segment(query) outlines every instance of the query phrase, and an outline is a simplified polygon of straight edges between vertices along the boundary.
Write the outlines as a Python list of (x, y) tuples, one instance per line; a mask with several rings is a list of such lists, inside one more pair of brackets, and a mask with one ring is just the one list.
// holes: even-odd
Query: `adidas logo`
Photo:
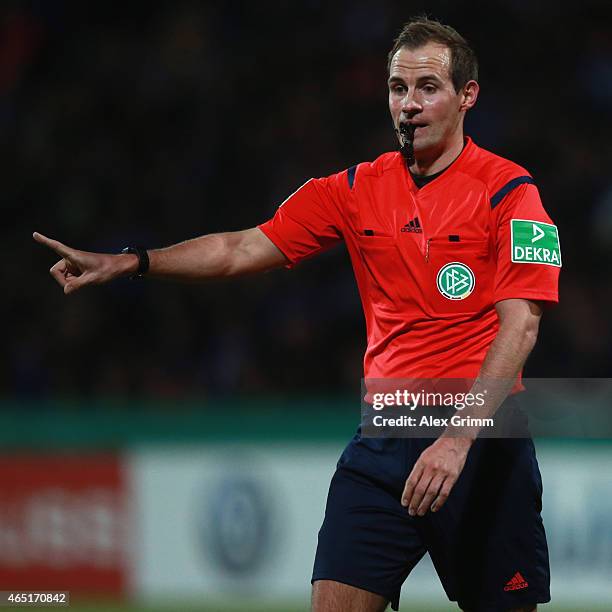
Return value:
[(528, 583), (523, 577), (520, 572), (516, 572), (514, 576), (508, 582), (504, 588), (504, 591), (510, 591), (523, 589), (528, 587)]
[(418, 217), (416, 217), (410, 221), (405, 226), (401, 228), (401, 232), (407, 232), (422, 233), (422, 229)]

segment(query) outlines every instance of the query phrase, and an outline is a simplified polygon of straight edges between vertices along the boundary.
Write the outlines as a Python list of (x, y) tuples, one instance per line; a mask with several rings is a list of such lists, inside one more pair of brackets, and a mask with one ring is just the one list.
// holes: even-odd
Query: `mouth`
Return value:
[(423, 123), (409, 122), (404, 122), (400, 124), (401, 127), (406, 126), (406, 128), (409, 128), (416, 132), (416, 130), (421, 129), (428, 127), (428, 124)]

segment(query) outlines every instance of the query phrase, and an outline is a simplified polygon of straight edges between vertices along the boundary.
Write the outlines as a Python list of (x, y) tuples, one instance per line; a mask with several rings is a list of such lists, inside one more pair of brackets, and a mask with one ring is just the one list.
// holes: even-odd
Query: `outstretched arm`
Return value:
[[(279, 267), (287, 263), (285, 256), (258, 227), (241, 231), (206, 235), (165, 248), (148, 251), (150, 264), (147, 276), (190, 282), (257, 273)], [(63, 289), (66, 295), (88, 285), (105, 283), (114, 279), (135, 274), (138, 266), (138, 257), (133, 254), (103, 254), (77, 250), (35, 232), (33, 236), (36, 241), (49, 247), (62, 257), (49, 271)]]

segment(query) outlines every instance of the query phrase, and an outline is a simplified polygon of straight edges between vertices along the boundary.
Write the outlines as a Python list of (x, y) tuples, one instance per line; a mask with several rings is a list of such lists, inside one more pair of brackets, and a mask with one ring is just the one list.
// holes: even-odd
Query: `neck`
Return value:
[(441, 152), (435, 151), (425, 151), (421, 153), (415, 151), (415, 163), (410, 166), (410, 170), (413, 174), (426, 176), (434, 174), (443, 170), (451, 164), (459, 155), (463, 148), (463, 134), (461, 129), (454, 136), (450, 144), (446, 146)]

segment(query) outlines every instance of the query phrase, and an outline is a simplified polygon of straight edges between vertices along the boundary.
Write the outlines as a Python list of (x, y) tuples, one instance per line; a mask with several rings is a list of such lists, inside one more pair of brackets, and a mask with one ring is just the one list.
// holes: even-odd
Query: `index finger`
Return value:
[(58, 254), (63, 257), (67, 257), (71, 254), (71, 249), (62, 243), (56, 240), (47, 237), (37, 232), (34, 232), (33, 235), (34, 240), (54, 250)]

